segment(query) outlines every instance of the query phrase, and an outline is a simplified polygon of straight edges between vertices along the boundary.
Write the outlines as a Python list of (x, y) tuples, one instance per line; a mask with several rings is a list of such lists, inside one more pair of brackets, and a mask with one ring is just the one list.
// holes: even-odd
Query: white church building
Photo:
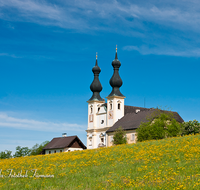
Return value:
[[(110, 80), (110, 84), (112, 88), (111, 93), (106, 97), (107, 101), (101, 98), (100, 93), (102, 90), (102, 86), (99, 80), (99, 74), (101, 70), (97, 62), (97, 55), (96, 58), (96, 63), (92, 70), (94, 74), (94, 79), (90, 87), (90, 88), (93, 93), (92, 97), (88, 101), (88, 127), (86, 131), (87, 133), (87, 149), (92, 149), (100, 147), (105, 147), (112, 146), (113, 135), (115, 130), (121, 126), (126, 132), (128, 143), (135, 143), (137, 139), (136, 135), (136, 130), (140, 125), (141, 122), (147, 121), (147, 117), (156, 110), (152, 108), (147, 108), (131, 106), (125, 106), (124, 102), (125, 96), (121, 93), (119, 88), (122, 86), (122, 80), (119, 75), (119, 69), (121, 65), (120, 61), (118, 60), (117, 53), (117, 47), (116, 52), (115, 58), (112, 62), (112, 64), (114, 71), (113, 75)], [(177, 112), (173, 112), (175, 119), (181, 123), (183, 120)]]

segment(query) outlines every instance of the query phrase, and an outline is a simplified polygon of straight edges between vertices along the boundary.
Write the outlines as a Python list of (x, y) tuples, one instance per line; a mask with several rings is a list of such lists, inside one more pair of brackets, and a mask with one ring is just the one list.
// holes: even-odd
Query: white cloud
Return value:
[(13, 54), (4, 53), (0, 53), (0, 56), (5, 56), (15, 58), (22, 58)]
[[(113, 25), (120, 24), (127, 27), (135, 27), (136, 22), (129, 21), (126, 19), (131, 17), (137, 19), (141, 21), (149, 21), (154, 23), (158, 23), (164, 25), (171, 25), (174, 27), (185, 27), (189, 26), (193, 28), (197, 28), (200, 29), (200, 12), (198, 8), (200, 3), (197, 1), (193, 1), (191, 4), (191, 1), (168, 1), (168, 3), (159, 3), (159, 1), (146, 1), (142, 2), (134, 1), (126, 1), (126, 3), (115, 0), (109, 1), (93, 1), (89, 0), (81, 1), (83, 0), (69, 1), (61, 1), (60, 4), (53, 3), (49, 3), (49, 1), (25, 0), (0, 0), (0, 9), (2, 13), (1, 18), (5, 18), (11, 20), (19, 19), (22, 21), (28, 21), (35, 22), (46, 25), (56, 25), (65, 28), (73, 28), (81, 30), (88, 29), (107, 29), (111, 30)], [(99, 18), (102, 22), (110, 25), (104, 26), (100, 26), (98, 20)], [(4, 14), (3, 9), (10, 9), (9, 13)], [(11, 15), (12, 11), (15, 16)]]
[(167, 47), (156, 47), (150, 48), (147, 46), (139, 46), (141, 47), (133, 46), (126, 46), (122, 49), (129, 51), (137, 51), (141, 54), (146, 55), (150, 54), (159, 55), (168, 55), (175, 56), (194, 57), (199, 57), (200, 55), (200, 48), (195, 49), (181, 50), (171, 48)]
[(84, 131), (86, 128), (86, 126), (73, 123), (62, 123), (46, 122), (29, 119), (24, 119), (8, 116), (6, 113), (0, 112), (0, 127), (7, 127), (12, 128), (29, 130), (42, 131), (53, 131), (51, 132), (58, 131), (62, 132), (65, 131)]

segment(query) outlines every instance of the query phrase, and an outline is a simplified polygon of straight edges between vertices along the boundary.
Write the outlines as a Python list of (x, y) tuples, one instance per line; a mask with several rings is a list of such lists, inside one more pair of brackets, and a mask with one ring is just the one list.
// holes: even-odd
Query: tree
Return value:
[(0, 159), (11, 158), (12, 158), (12, 154), (11, 156), (12, 151), (6, 150), (5, 151), (1, 151), (0, 154)]
[(182, 135), (184, 135), (195, 134), (200, 133), (200, 123), (196, 120), (191, 121), (191, 120), (187, 122), (183, 122), (182, 125)]
[(29, 155), (31, 151), (28, 147), (24, 147), (18, 146), (16, 147), (16, 151), (14, 155), (12, 156), (15, 157), (28, 156), (29, 156)]
[(113, 144), (115, 145), (122, 144), (126, 144), (127, 142), (126, 133), (123, 129), (122, 127), (118, 127), (120, 128), (116, 129), (113, 137)]
[(148, 122), (142, 122), (137, 130), (137, 140), (141, 142), (142, 141), (147, 140), (151, 140), (155, 139), (156, 140), (170, 137), (174, 137), (181, 134), (181, 127), (180, 123), (175, 120), (173, 116), (173, 113), (168, 111), (163, 111), (158, 109), (148, 118)]
[(50, 142), (48, 141), (44, 141), (44, 142), (39, 145), (39, 144), (34, 145), (31, 150), (30, 155), (39, 155), (42, 151), (42, 149)]

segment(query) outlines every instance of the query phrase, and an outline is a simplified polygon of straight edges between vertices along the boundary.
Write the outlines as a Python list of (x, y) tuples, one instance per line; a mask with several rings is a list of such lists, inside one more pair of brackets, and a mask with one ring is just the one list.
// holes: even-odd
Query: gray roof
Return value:
[[(144, 109), (144, 110), (137, 113), (135, 112), (130, 112), (126, 114), (120, 119), (109, 129), (105, 132), (113, 132), (118, 128), (121, 126), (124, 130), (133, 130), (139, 128), (141, 122), (146, 122), (150, 121), (147, 119), (153, 116), (152, 115), (152, 114), (156, 114), (154, 116), (155, 118), (158, 110), (159, 109), (155, 109), (151, 108), (152, 109)], [(181, 116), (176, 112), (166, 111), (160, 110), (161, 112), (172, 113), (174, 118), (175, 119), (179, 122), (181, 123), (185, 121), (181, 118)], [(132, 107), (134, 108), (127, 108), (133, 111), (134, 110), (136, 110), (136, 107)], [(139, 107), (138, 108), (139, 110)]]
[(50, 149), (56, 149), (69, 147), (74, 143), (72, 142), (77, 141), (82, 148), (85, 149), (86, 149), (86, 147), (77, 136), (70, 136), (66, 137), (61, 137), (53, 138), (43, 149), (43, 150)]

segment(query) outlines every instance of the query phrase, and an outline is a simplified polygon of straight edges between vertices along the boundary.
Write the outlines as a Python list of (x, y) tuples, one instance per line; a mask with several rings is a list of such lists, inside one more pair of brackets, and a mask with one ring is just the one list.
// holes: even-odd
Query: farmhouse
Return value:
[[(87, 149), (91, 149), (95, 148), (102, 147), (112, 146), (113, 135), (115, 130), (120, 126), (126, 131), (126, 135), (129, 143), (135, 143), (137, 139), (136, 129), (139, 127), (141, 122), (146, 122), (148, 117), (158, 109), (151, 108), (147, 108), (131, 106), (127, 106), (124, 104), (125, 96), (121, 93), (119, 88), (122, 86), (122, 80), (119, 74), (119, 69), (121, 65), (120, 61), (118, 60), (117, 51), (116, 47), (116, 52), (115, 59), (111, 62), (114, 69), (114, 73), (110, 80), (110, 84), (112, 88), (111, 92), (106, 98), (107, 102), (101, 98), (100, 93), (102, 90), (102, 86), (99, 80), (99, 74), (101, 71), (97, 61), (97, 55), (96, 58), (96, 63), (92, 70), (94, 74), (94, 79), (90, 87), (90, 88), (93, 93), (92, 97), (88, 101), (88, 127), (86, 131), (87, 133)], [(175, 119), (182, 124), (183, 120), (180, 115), (176, 112), (172, 112)]]
[(43, 149), (43, 153), (46, 154), (56, 153), (61, 152), (68, 152), (77, 150), (81, 150), (86, 149), (86, 147), (82, 142), (77, 136), (66, 136), (66, 133), (64, 133), (62, 137), (53, 138)]

